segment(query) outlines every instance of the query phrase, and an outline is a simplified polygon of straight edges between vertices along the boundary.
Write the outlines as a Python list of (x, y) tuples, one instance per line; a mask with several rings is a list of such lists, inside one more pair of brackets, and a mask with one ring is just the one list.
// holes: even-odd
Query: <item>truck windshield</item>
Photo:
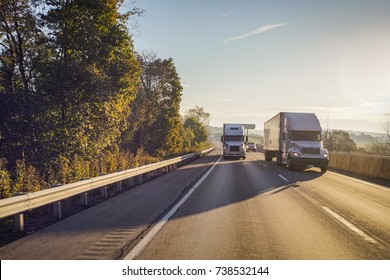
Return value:
[(317, 131), (292, 131), (291, 136), (291, 140), (296, 141), (321, 141), (321, 132)]
[(240, 142), (244, 141), (244, 136), (240, 135), (225, 135), (224, 137), (224, 141), (242, 141)]

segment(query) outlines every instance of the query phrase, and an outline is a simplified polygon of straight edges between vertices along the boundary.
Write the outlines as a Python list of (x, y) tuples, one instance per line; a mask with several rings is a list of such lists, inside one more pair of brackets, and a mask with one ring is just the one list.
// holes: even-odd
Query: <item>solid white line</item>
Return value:
[(357, 234), (365, 240), (371, 243), (377, 243), (376, 241), (361, 230), (352, 224), (344, 218), (338, 214), (327, 207), (323, 206), (321, 207), (329, 214), (335, 218), (340, 222), (346, 226), (351, 230)]
[(358, 182), (375, 187), (380, 188), (387, 191), (390, 191), (389, 187), (388, 189), (387, 187), (372, 183), (362, 180), (354, 178), (340, 174), (336, 173), (337, 172), (327, 171), (330, 173), (334, 175), (336, 175), (340, 177), (346, 178), (346, 179)]
[(290, 181), (283, 176), (279, 174), (277, 175), (285, 181), (288, 182)]
[(125, 256), (124, 260), (131, 260), (136, 258), (141, 253), (168, 221), (175, 213), (185, 202), (193, 193), (212, 171), (220, 160), (221, 160), (222, 156), (221, 155), (216, 162), (189, 191), (168, 213), (157, 222), (143, 238), (129, 253), (129, 254)]

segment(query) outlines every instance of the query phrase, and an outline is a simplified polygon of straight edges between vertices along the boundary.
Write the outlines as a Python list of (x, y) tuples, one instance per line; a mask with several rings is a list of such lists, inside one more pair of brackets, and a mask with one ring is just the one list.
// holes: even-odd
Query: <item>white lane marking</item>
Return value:
[(208, 176), (212, 171), (220, 160), (221, 160), (222, 156), (221, 155), (216, 162), (189, 191), (166, 215), (159, 220), (143, 238), (124, 258), (124, 260), (130, 260), (134, 259), (143, 252), (146, 247), (153, 239), (168, 221), (185, 202)]
[(288, 182), (290, 181), (283, 176), (279, 174), (277, 175), (285, 181)]
[(263, 164), (261, 164), (265, 167), (269, 167), (267, 165)]
[(338, 214), (327, 207), (323, 206), (322, 207), (325, 211), (336, 219), (340, 222), (346, 226), (351, 230), (357, 234), (365, 240), (371, 243), (372, 243), (376, 244), (377, 242), (376, 241), (361, 230), (352, 224), (344, 218)]
[(337, 172), (327, 171), (330, 173), (334, 175), (336, 175), (340, 177), (346, 178), (346, 179), (354, 181), (368, 185), (379, 188), (384, 189), (382, 190), (390, 191), (389, 187), (388, 189), (387, 187), (372, 183), (362, 180), (351, 177), (336, 173)]

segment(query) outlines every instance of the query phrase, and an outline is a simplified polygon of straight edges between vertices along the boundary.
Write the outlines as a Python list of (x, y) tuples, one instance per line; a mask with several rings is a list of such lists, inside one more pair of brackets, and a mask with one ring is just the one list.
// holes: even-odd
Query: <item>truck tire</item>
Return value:
[(320, 170), (321, 168), (321, 173), (325, 173), (327, 171), (327, 167), (321, 167)]
[(265, 154), (265, 160), (268, 161), (272, 161), (272, 157), (271, 153), (266, 151)]
[(288, 161), (287, 166), (289, 170), (294, 170), (294, 168), (291, 162), (291, 160), (289, 156), (287, 161), (287, 163)]
[(276, 161), (278, 166), (283, 166), (282, 161), (282, 154), (279, 152), (278, 152), (276, 157)]

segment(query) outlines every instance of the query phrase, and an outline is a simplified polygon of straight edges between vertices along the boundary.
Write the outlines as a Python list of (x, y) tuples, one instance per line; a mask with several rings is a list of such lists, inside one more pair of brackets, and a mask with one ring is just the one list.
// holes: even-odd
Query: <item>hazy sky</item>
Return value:
[(137, 0), (135, 5), (146, 10), (145, 15), (139, 19), (139, 27), (133, 38), (137, 51), (154, 50), (160, 58), (173, 58), (184, 88), (181, 109), (182, 113), (198, 104), (211, 114), (211, 125), (220, 126), (226, 122), (255, 123), (257, 129), (262, 129), (264, 121), (281, 111), (315, 112), (325, 129), (329, 118), (329, 128), (376, 132), (383, 132), (382, 124), (390, 118), (390, 0), (344, 1), (271, 1), (156, 0)]

